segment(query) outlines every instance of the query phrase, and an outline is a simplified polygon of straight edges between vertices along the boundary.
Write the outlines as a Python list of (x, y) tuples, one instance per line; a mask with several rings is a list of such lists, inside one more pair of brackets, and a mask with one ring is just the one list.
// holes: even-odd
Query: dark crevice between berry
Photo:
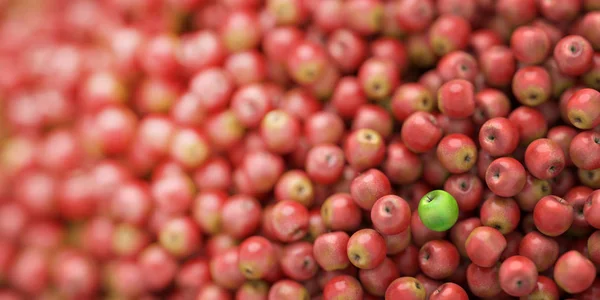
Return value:
[(496, 229), (500, 231), (502, 228), (502, 226), (498, 224), (492, 224), (491, 227)]
[(544, 193), (548, 193), (549, 191), (550, 190), (548, 185), (544, 183), (544, 184), (541, 185), (540, 190)]
[(557, 167), (553, 165), (549, 167), (548, 170), (550, 173), (555, 173), (557, 169)]

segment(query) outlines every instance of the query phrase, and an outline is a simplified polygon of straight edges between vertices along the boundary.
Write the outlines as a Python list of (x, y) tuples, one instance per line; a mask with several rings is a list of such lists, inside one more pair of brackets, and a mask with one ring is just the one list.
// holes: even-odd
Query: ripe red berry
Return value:
[(411, 214), (410, 206), (408, 204), (405, 200), (397, 196), (392, 195), (388, 195), (380, 198), (375, 202), (370, 212), (371, 220), (375, 229), (385, 235), (392, 235), (399, 234), (407, 230), (410, 224)]
[(354, 233), (350, 238), (347, 245), (347, 254), (350, 261), (353, 265), (361, 269), (374, 269), (382, 263), (386, 257), (386, 249), (385, 242), (382, 236), (374, 230), (370, 229), (363, 229)]
[(575, 76), (581, 75), (588, 71), (591, 66), (594, 53), (593, 52), (592, 46), (584, 37), (575, 35), (563, 37), (557, 44), (554, 49), (554, 59), (556, 60), (559, 70), (566, 75)]

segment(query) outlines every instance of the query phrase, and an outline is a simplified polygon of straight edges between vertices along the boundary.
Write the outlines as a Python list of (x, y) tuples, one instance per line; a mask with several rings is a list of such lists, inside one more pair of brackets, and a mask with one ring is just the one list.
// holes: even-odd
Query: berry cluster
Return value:
[(600, 143), (600, 0), (0, 0), (0, 300), (38, 299), (199, 300), (386, 299), (390, 300), (541, 299), (600, 300)]

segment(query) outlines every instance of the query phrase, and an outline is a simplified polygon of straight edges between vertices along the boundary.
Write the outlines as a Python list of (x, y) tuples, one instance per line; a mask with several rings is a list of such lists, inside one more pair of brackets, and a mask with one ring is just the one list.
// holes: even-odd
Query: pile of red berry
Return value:
[(600, 149), (600, 0), (0, 0), (0, 300), (27, 299), (302, 300), (306, 299), (337, 300), (600, 299)]

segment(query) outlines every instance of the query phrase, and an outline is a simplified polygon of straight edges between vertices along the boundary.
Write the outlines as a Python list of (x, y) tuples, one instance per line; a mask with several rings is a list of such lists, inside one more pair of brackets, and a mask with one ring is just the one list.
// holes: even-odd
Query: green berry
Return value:
[(420, 201), (418, 208), (418, 213), (421, 220), (424, 225), (431, 230), (440, 232), (450, 229), (456, 222), (458, 220), (459, 212), (458, 204), (453, 196), (444, 190), (435, 190), (426, 194)]

